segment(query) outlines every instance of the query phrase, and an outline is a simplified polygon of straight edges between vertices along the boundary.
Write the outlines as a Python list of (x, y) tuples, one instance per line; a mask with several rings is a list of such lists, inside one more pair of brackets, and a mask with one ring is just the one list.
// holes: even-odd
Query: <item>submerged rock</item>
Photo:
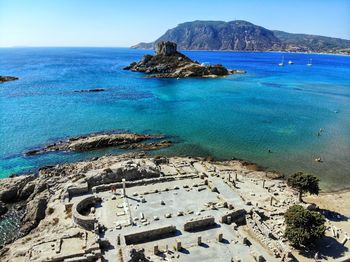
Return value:
[(87, 93), (92, 92), (102, 92), (107, 90), (101, 88), (97, 88), (95, 89), (89, 89), (83, 90), (85, 89), (81, 90), (76, 90), (73, 92), (78, 93), (82, 93), (89, 92)]
[(5, 82), (17, 80), (19, 79), (18, 77), (10, 76), (0, 76), (0, 83), (4, 83)]
[(154, 56), (150, 55), (146, 55), (138, 62), (134, 62), (123, 69), (140, 72), (148, 74), (152, 77), (165, 78), (201, 77), (215, 77), (224, 76), (237, 73), (245, 73), (244, 71), (238, 70), (232, 70), (225, 68), (222, 64), (212, 65), (200, 64), (196, 61), (191, 60), (190, 58), (177, 51), (177, 47), (176, 43), (168, 41), (162, 41), (157, 44), (155, 54)]

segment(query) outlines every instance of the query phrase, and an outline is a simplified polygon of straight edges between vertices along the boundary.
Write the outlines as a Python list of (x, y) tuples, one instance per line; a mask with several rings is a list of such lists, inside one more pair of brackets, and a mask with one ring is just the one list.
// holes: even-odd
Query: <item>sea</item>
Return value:
[[(175, 143), (171, 147), (149, 153), (169, 155), (202, 156), (220, 160), (236, 158), (252, 162), (269, 170), (275, 170), (287, 175), (300, 171), (310, 173), (320, 178), (322, 190), (327, 191), (341, 190), (350, 187), (350, 57), (318, 54), (282, 53), (185, 51), (189, 57), (202, 63), (221, 64), (229, 68), (245, 70), (247, 74), (240, 74), (214, 79), (193, 78), (183, 79), (163, 79), (147, 78), (144, 74), (122, 70), (130, 63), (153, 51), (124, 48), (0, 48), (0, 75), (18, 76), (19, 80), (0, 84), (0, 178), (36, 171), (42, 166), (89, 159), (107, 154), (120, 154), (128, 151), (111, 148), (80, 153), (55, 152), (34, 156), (25, 156), (24, 152), (64, 138), (96, 132), (121, 131), (152, 134), (163, 134)], [(92, 93), (75, 91), (102, 88), (104, 92)], [(286, 64), (282, 67), (278, 66), (283, 56)], [(312, 58), (312, 67), (307, 65)], [(289, 66), (288, 60), (295, 62)], [(320, 157), (322, 162), (314, 161)]]

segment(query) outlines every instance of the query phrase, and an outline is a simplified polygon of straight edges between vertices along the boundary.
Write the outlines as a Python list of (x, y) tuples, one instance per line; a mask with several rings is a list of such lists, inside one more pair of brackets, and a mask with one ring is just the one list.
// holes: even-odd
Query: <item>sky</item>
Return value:
[(0, 0), (0, 47), (25, 46), (88, 46), (111, 47), (127, 47), (142, 42), (152, 42), (168, 30), (183, 22), (198, 20), (219, 20), (224, 21), (245, 20), (272, 30), (280, 30), (293, 33), (300, 33), (315, 34), (350, 39), (350, 0), (210, 0), (72, 0)]

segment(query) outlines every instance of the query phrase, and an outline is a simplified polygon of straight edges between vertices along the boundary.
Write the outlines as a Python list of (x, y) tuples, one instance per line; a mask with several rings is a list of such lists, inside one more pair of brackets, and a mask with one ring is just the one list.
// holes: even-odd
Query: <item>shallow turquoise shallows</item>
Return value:
[[(219, 79), (150, 79), (141, 74), (122, 70), (129, 63), (139, 59), (146, 51), (116, 48), (1, 48), (0, 53), (0, 75), (12, 75), (20, 77), (19, 81), (8, 82), (0, 85), (0, 177), (36, 170), (40, 166), (85, 159), (109, 153), (126, 152), (111, 149), (94, 151), (86, 153), (53, 153), (32, 157), (23, 157), (23, 151), (66, 137), (100, 131), (127, 130), (132, 132), (161, 133), (168, 135), (177, 143), (170, 148), (156, 152), (173, 155), (211, 156), (218, 159), (238, 158), (251, 161), (273, 170), (277, 170), (287, 174), (298, 171), (310, 172), (320, 177), (325, 190), (335, 190), (350, 186), (350, 57), (326, 55), (292, 54), (284, 53), (285, 61), (292, 60), (294, 65), (277, 66), (283, 54), (279, 53), (190, 52), (184, 52), (199, 62), (221, 63), (230, 68), (248, 70), (246, 75), (234, 75)], [(92, 93), (76, 93), (74, 90), (104, 88), (106, 92)], [(312, 57), (313, 67), (305, 66)], [(320, 136), (316, 135), (321, 128), (325, 129)], [(316, 157), (321, 157), (322, 163), (315, 162)]]

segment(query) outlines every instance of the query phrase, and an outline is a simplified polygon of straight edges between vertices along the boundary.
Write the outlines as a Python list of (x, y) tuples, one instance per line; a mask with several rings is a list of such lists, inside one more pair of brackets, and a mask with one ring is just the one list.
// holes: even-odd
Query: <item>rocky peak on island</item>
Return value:
[(164, 41), (162, 42), (156, 46), (156, 55), (162, 55), (167, 56), (176, 55), (178, 53), (177, 50), (177, 44), (173, 42), (168, 41)]
[(200, 77), (213, 77), (224, 76), (236, 73), (244, 73), (244, 71), (227, 69), (222, 64), (212, 65), (200, 64), (196, 61), (194, 61), (185, 55), (177, 51), (177, 45), (175, 42), (167, 41), (161, 41), (156, 46), (154, 55), (145, 54), (139, 62), (134, 62), (123, 69), (140, 72), (147, 74), (151, 77), (166, 78)]

